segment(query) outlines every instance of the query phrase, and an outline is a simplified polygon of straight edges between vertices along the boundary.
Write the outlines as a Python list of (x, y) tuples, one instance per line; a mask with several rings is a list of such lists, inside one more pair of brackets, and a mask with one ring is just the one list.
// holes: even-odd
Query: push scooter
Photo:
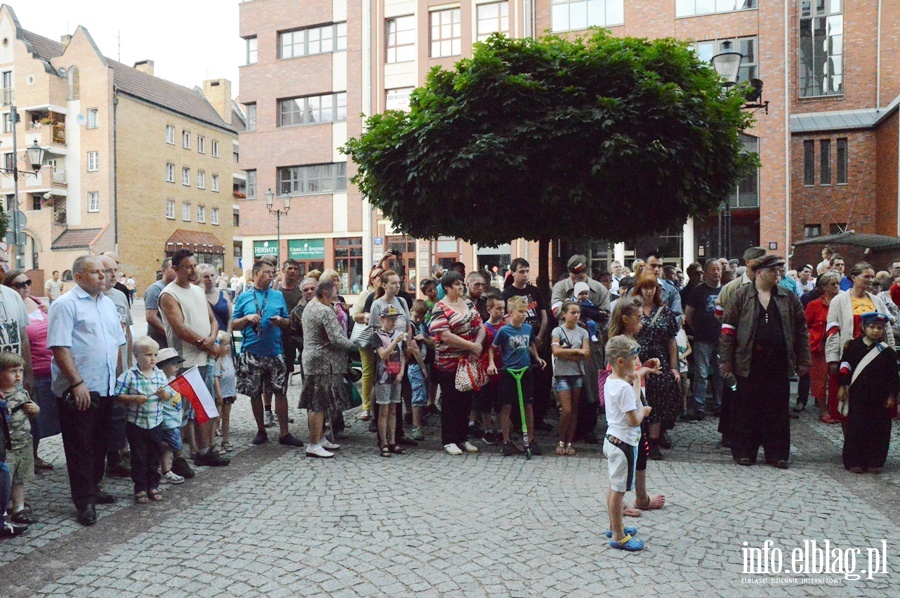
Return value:
[(522, 431), (523, 446), (527, 461), (532, 458), (532, 451), (529, 445), (527, 421), (524, 406), (524, 402), (522, 386), (522, 379), (528, 370), (540, 368), (540, 364), (533, 364), (528, 366), (520, 368), (501, 368), (501, 371), (505, 370), (512, 376), (516, 383), (517, 390)]

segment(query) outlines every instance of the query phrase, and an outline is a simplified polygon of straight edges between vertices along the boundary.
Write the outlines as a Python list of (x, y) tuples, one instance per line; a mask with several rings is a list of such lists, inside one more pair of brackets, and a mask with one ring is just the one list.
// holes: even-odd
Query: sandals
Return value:
[(158, 488), (152, 488), (147, 491), (148, 496), (151, 501), (163, 501), (163, 496)]
[(572, 444), (573, 443), (566, 443), (565, 447), (566, 455), (571, 456), (572, 456), (576, 455), (576, 451)]
[(644, 541), (633, 538), (631, 535), (627, 534), (618, 542), (611, 539), (609, 543), (610, 547), (631, 552), (635, 552), (643, 550), (645, 546)]
[(50, 463), (40, 458), (36, 457), (34, 460), (34, 466), (35, 470), (53, 470), (54, 466)]
[(385, 445), (381, 447), (380, 451), (381, 457), (388, 458), (392, 457), (391, 450), (391, 448), (387, 445)]
[[(638, 532), (637, 527), (626, 526), (622, 529), (626, 535), (635, 536)], [(612, 538), (612, 530), (606, 530), (605, 534), (607, 538)]]
[(401, 455), (405, 455), (409, 452), (402, 446), (398, 444), (395, 444), (390, 446), (391, 453)]
[(565, 443), (562, 441), (558, 441), (558, 445), (554, 451), (556, 455), (564, 456), (567, 455)]
[(134, 499), (136, 504), (147, 504), (149, 501), (147, 491), (135, 492)]

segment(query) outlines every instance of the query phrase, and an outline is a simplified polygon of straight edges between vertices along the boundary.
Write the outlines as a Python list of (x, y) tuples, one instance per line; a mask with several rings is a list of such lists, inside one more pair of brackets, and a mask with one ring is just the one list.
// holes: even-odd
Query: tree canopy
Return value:
[(365, 132), (342, 147), (360, 168), (352, 181), (392, 222), (395, 229), (419, 238), (453, 236), (482, 245), (495, 246), (517, 238), (532, 239), (601, 237), (615, 242), (658, 232), (715, 210), (756, 163), (756, 156), (742, 155), (739, 133), (750, 124), (740, 88), (723, 92), (720, 77), (683, 42), (614, 37), (599, 29), (584, 38), (568, 40), (557, 37), (510, 39), (497, 34), (475, 46), (472, 58), (460, 60), (451, 72), (435, 68), (429, 73), (426, 84), (412, 93), (409, 112), (389, 111), (368, 117)]

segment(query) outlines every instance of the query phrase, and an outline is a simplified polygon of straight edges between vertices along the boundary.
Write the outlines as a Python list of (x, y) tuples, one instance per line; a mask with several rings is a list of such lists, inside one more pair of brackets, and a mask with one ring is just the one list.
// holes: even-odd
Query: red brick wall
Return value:
[(900, 120), (896, 111), (884, 121), (876, 132), (876, 148), (878, 161), (876, 168), (876, 232), (880, 234), (894, 236), (898, 234), (898, 126)]

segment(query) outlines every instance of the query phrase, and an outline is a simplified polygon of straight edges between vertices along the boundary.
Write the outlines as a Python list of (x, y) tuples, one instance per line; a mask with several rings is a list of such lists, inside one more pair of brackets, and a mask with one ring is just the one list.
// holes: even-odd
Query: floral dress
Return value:
[[(646, 393), (647, 402), (652, 409), (649, 419), (649, 424), (662, 423), (665, 429), (674, 424), (682, 409), (683, 401), (680, 388), (670, 368), (669, 341), (675, 338), (678, 328), (674, 315), (667, 307), (654, 306), (649, 316), (642, 312), (641, 319), (643, 327), (636, 338), (640, 345), (640, 358), (643, 362), (656, 357), (660, 362), (660, 374), (647, 376)], [(664, 310), (651, 325), (654, 317), (659, 309)]]

